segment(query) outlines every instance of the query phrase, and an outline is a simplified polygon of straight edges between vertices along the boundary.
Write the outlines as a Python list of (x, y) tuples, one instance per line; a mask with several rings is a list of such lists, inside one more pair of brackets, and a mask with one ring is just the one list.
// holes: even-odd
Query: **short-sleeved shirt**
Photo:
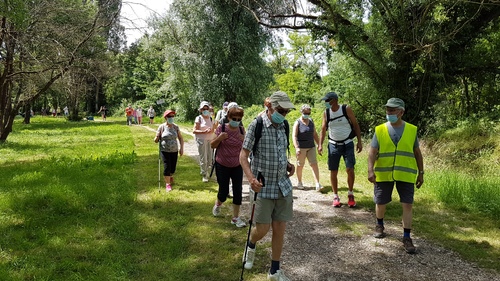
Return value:
[[(292, 184), (287, 174), (286, 168), (288, 163), (287, 154), (287, 138), (284, 124), (282, 123), (275, 127), (269, 119), (266, 113), (262, 115), (263, 122), (261, 138), (258, 143), (255, 152), (252, 156), (251, 167), (252, 173), (256, 178), (260, 172), (265, 179), (265, 184), (258, 196), (267, 199), (278, 199), (280, 190), (283, 196), (286, 196), (292, 192)], [(248, 128), (243, 144), (243, 148), (252, 151), (255, 141), (255, 130), (258, 119), (254, 119), (251, 123)]]
[(310, 148), (315, 147), (314, 139), (314, 135), (315, 127), (313, 122), (310, 118), (308, 125), (306, 125), (300, 120), (303, 118), (299, 118), (296, 122), (298, 122), (298, 125), (297, 140), (299, 148)]
[(125, 111), (126, 112), (126, 116), (132, 116), (134, 111), (134, 109), (130, 107), (127, 107)]
[[(200, 125), (200, 130), (205, 130), (213, 127), (213, 120), (212, 122), (211, 118), (205, 118), (201, 115), (200, 115), (195, 118), (195, 123), (199, 123)], [(195, 134), (196, 139), (198, 139), (211, 140), (213, 137), (213, 133), (209, 133), (211, 134)]]
[(168, 126), (167, 124), (163, 123), (158, 127), (157, 134), (161, 134), (160, 137), (160, 143), (161, 151), (168, 152), (178, 152), (179, 148), (178, 143), (177, 141), (179, 132), (179, 128), (176, 124), (172, 124), (172, 126)]
[(239, 127), (235, 130), (230, 129), (228, 124), (226, 123), (218, 126), (215, 133), (218, 137), (222, 132), (222, 126), (226, 126), (224, 132), (228, 133), (228, 138), (220, 142), (217, 148), (216, 157), (216, 162), (226, 167), (236, 167), (240, 165), (239, 159), (239, 155), (242, 147), (243, 142), (240, 137), (241, 133)]

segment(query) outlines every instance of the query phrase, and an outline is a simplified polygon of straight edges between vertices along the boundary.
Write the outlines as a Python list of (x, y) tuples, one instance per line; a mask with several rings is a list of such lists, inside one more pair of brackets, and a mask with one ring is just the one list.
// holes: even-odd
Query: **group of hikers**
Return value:
[[(200, 113), (195, 119), (193, 131), (198, 149), (200, 170), (203, 182), (208, 182), (214, 169), (219, 189), (212, 211), (213, 216), (220, 216), (222, 204), (227, 200), (232, 186), (233, 215), (230, 222), (237, 227), (245, 227), (246, 223), (240, 218), (239, 213), (242, 202), (242, 190), (243, 174), (247, 179), (251, 190), (256, 194), (250, 222), (255, 222), (255, 227), (250, 226), (249, 235), (243, 255), (243, 269), (252, 269), (255, 259), (256, 244), (272, 229), (272, 242), (271, 265), (267, 280), (289, 280), (280, 267), (286, 224), (293, 218), (292, 175), (297, 174), (297, 189), (303, 189), (302, 173), (306, 158), (312, 168), (316, 190), (322, 190), (316, 154), (322, 155), (324, 139), (328, 138), (328, 166), (333, 194), (332, 207), (339, 208), (343, 205), (339, 196), (337, 175), (341, 157), (345, 162), (348, 183), (347, 206), (352, 208), (356, 206), (353, 190), (355, 178), (354, 167), (356, 163), (355, 152), (360, 153), (363, 148), (360, 128), (353, 111), (349, 106), (338, 103), (338, 94), (329, 91), (323, 98), (325, 108), (319, 135), (311, 118), (311, 107), (305, 104), (300, 107), (301, 116), (295, 121), (290, 132), (290, 126), (285, 117), (295, 107), (286, 93), (278, 90), (264, 101), (265, 109), (245, 128), (242, 124), (244, 109), (234, 102), (225, 102), (222, 108), (213, 119), (213, 108), (208, 101), (201, 101), (198, 109)], [(384, 106), (387, 122), (377, 126), (369, 147), (368, 158), (368, 180), (373, 183), (376, 208), (375, 238), (385, 238), (384, 219), (386, 205), (390, 202), (394, 186), (398, 192), (402, 206), (403, 230), (402, 244), (407, 253), (415, 253), (416, 249), (410, 236), (412, 225), (412, 208), (415, 187), (419, 189), (423, 182), (423, 160), (417, 135), (417, 127), (403, 120), (405, 102), (398, 98), (390, 98)], [(164, 163), (164, 177), (167, 191), (171, 191), (178, 156), (183, 154), (184, 142), (178, 126), (174, 123), (175, 111), (167, 110), (164, 114), (165, 122), (159, 126), (154, 141), (160, 144), (161, 155)], [(296, 162), (291, 164), (287, 156), (289, 143), (295, 146)]]

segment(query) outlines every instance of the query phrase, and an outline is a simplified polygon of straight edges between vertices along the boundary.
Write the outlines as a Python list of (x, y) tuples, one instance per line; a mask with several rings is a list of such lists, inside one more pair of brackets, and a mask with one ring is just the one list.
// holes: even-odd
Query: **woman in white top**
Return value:
[(199, 154), (200, 173), (203, 177), (202, 182), (208, 182), (209, 175), (211, 168), (213, 156), (211, 145), (210, 143), (214, 136), (213, 131), (213, 123), (209, 109), (210, 109), (210, 104), (206, 101), (202, 101), (199, 106), (199, 110), (201, 114), (196, 117), (195, 120), (193, 132), (195, 136)]

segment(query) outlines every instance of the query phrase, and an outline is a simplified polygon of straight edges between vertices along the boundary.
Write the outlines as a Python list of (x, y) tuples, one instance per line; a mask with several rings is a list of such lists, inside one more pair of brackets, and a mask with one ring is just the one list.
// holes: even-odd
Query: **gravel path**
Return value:
[[(288, 224), (282, 259), (282, 268), (290, 279), (296, 281), (322, 281), (345, 280), (353, 281), (404, 280), (420, 281), (431, 280), (500, 280), (500, 273), (480, 268), (476, 265), (462, 259), (458, 254), (422, 239), (413, 233), (412, 237), (418, 253), (411, 255), (406, 253), (402, 247), (401, 238), (401, 226), (392, 222), (386, 222), (387, 237), (383, 239), (372, 238), (374, 223), (374, 214), (360, 208), (332, 208), (331, 203), (332, 195), (320, 193), (310, 188), (305, 190), (294, 189), (294, 220)], [(249, 189), (248, 182), (244, 181), (244, 203), (242, 207), (242, 214), (250, 214)], [(186, 156), (197, 157), (197, 150), (194, 141), (187, 141), (184, 150)], [(256, 251), (266, 251), (270, 253), (270, 248), (259, 248), (259, 242)], [(270, 232), (262, 241), (270, 241)], [(257, 264), (269, 262), (256, 261)], [(297, 178), (293, 177), (293, 183)]]

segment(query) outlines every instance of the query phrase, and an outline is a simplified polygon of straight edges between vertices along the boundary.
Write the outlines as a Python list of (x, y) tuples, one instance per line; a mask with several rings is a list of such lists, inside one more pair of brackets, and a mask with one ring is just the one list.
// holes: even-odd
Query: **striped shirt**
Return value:
[[(279, 124), (277, 127), (273, 126), (267, 115), (268, 114), (262, 114), (263, 124), (261, 137), (257, 145), (251, 164), (252, 173), (256, 178), (260, 172), (265, 179), (265, 184), (258, 196), (267, 199), (278, 199), (279, 192), (281, 191), (282, 195), (286, 196), (292, 192), (292, 184), (287, 174), (286, 168), (288, 163), (287, 154), (287, 137), (285, 131), (285, 127), (283, 123)], [(248, 128), (242, 147), (252, 152), (255, 141), (255, 130), (257, 122), (255, 118)]]

